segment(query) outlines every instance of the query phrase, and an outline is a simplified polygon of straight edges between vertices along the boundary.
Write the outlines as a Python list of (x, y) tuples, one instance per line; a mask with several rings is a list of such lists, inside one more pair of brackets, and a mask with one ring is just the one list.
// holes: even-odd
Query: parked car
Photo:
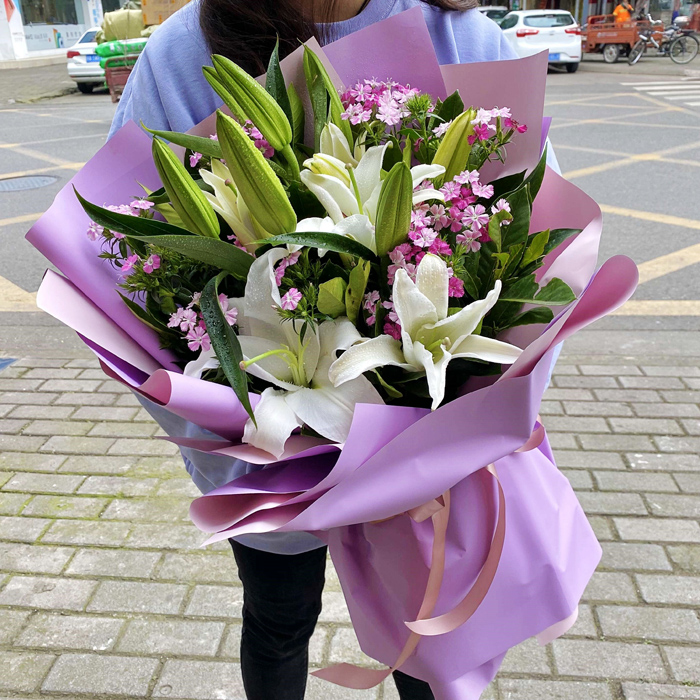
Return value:
[(86, 94), (91, 93), (94, 88), (104, 85), (104, 70), (100, 65), (100, 57), (94, 52), (97, 45), (95, 38), (99, 28), (93, 28), (86, 31), (67, 52), (67, 68), (69, 77), (75, 81), (80, 92)]
[(510, 12), (501, 23), (501, 28), (520, 58), (530, 56), (545, 50), (549, 50), (549, 63), (553, 65), (564, 66), (569, 73), (574, 73), (578, 68), (582, 55), (581, 28), (569, 11), (559, 10), (527, 10)]
[(489, 6), (482, 6), (478, 7), (479, 11), (484, 14), (495, 22), (500, 25), (502, 21), (509, 12), (509, 8), (505, 6), (491, 5)]

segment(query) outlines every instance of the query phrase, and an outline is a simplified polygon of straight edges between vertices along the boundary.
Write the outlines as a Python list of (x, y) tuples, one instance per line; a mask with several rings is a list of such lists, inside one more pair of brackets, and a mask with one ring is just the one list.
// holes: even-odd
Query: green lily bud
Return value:
[(375, 232), (375, 236), (378, 256), (384, 255), (406, 240), (411, 220), (413, 186), (411, 172), (407, 165), (402, 162), (397, 162), (392, 168), (382, 185), (378, 201)]
[(231, 112), (239, 119), (244, 122), (248, 121), (248, 118), (240, 104), (238, 103), (227, 89), (216, 70), (210, 66), (204, 66), (202, 70), (206, 80), (215, 91), (222, 99)]
[(175, 212), (186, 229), (193, 233), (206, 237), (219, 238), (220, 230), (219, 222), (213, 208), (179, 159), (171, 148), (157, 138), (153, 138), (152, 146), (153, 158), (160, 177)]
[(450, 181), (465, 169), (472, 148), (467, 138), (474, 134), (474, 126), (472, 122), (476, 117), (475, 109), (469, 109), (457, 117), (448, 128), (433, 159), (433, 164), (441, 165), (445, 167), (444, 181)]
[[(229, 104), (224, 95), (220, 95), (234, 115), (242, 122), (249, 120), (257, 127), (275, 151), (283, 151), (292, 141), (292, 128), (286, 115), (273, 97), (257, 81), (231, 60), (219, 55), (213, 55), (212, 61), (220, 82), (231, 99)], [(216, 84), (212, 84), (213, 88), (218, 91)]]
[(278, 178), (261, 153), (236, 121), (220, 111), (217, 114), (217, 132), (227, 166), (232, 175), (236, 186), (253, 217), (270, 234), (277, 235), (294, 231), (297, 223), (296, 215)]

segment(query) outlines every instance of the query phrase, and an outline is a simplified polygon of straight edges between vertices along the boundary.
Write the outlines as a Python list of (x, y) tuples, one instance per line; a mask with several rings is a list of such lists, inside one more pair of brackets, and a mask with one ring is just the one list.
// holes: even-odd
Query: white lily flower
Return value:
[(497, 340), (474, 334), (481, 321), (497, 301), (501, 288), (500, 279), (484, 299), (475, 301), (452, 315), (448, 315), (449, 275), (445, 261), (428, 253), (419, 263), (415, 284), (403, 269), (397, 270), (393, 290), (394, 309), (401, 325), (401, 343), (388, 335), (360, 341), (347, 350), (330, 368), (330, 376), (335, 386), (339, 386), (360, 376), (365, 372), (386, 365), (400, 366), (410, 371), (425, 372), (432, 401), (432, 410), (436, 409), (444, 399), (447, 364), (454, 358), (473, 358), (501, 364), (512, 364), (521, 353), (520, 348)]
[[(238, 308), (239, 339), (247, 372), (274, 385), (263, 392), (254, 412), (258, 428), (251, 420), (246, 423), (243, 440), (278, 457), (283, 452), (286, 440), (297, 427), (306, 425), (330, 440), (343, 443), (350, 429), (355, 405), (359, 403), (383, 403), (380, 396), (366, 377), (358, 377), (336, 388), (329, 379), (328, 372), (339, 351), (347, 349), (361, 337), (354, 325), (346, 317), (321, 323), (316, 330), (308, 329), (303, 344), (293, 322), (282, 320), (277, 311), (281, 304), (280, 294), (274, 278), (274, 267), (288, 253), (286, 249), (277, 247), (264, 254), (254, 262), (250, 269), (243, 298), (230, 300)], [(197, 361), (198, 367), (207, 367), (211, 353), (203, 353)]]
[[(375, 228), (366, 215), (354, 215), (343, 219), (337, 224), (329, 217), (322, 218), (318, 217), (313, 217), (302, 220), (297, 225), (296, 232), (312, 232), (333, 233), (348, 237), (360, 243), (371, 250), (376, 254)], [(323, 249), (318, 249), (319, 256), (323, 257), (327, 251)]]
[[(303, 163), (307, 169), (301, 172), (301, 180), (316, 196), (336, 224), (340, 223), (344, 216), (366, 215), (371, 223), (375, 223), (377, 208), (382, 182), (382, 165), (387, 144), (365, 149), (363, 143), (352, 157), (349, 144), (340, 130), (334, 131), (330, 124), (324, 129), (325, 137), (321, 136), (321, 151)], [(427, 179), (433, 179), (444, 174), (445, 168), (440, 165), (418, 165), (411, 169), (414, 188)], [(413, 198), (414, 204), (431, 199), (444, 201), (444, 195), (435, 189), (428, 188), (414, 192)]]
[(240, 193), (236, 189), (231, 174), (227, 167), (218, 160), (212, 158), (211, 165), (211, 171), (204, 169), (199, 171), (203, 181), (214, 189), (215, 194), (204, 192), (205, 196), (217, 213), (221, 215), (228, 224), (240, 243), (246, 246), (250, 246), (249, 251), (253, 252), (254, 248), (251, 244), (261, 238), (269, 236), (254, 220)]

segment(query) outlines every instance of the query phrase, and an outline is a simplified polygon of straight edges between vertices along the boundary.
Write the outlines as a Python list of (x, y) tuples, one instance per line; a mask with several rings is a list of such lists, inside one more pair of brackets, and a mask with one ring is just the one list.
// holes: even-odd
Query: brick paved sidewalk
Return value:
[[(105, 379), (93, 360), (23, 360), (0, 371), (0, 694), (6, 700), (25, 698), (185, 698), (195, 700), (244, 700), (237, 661), (241, 598), (234, 562), (225, 544), (200, 551), (201, 534), (187, 519), (187, 507), (195, 492), (171, 444), (151, 439), (158, 427), (119, 384)], [(530, 641), (511, 651), (485, 700), (700, 700), (700, 363), (687, 361), (676, 367), (648, 361), (561, 358), (543, 408), (544, 420), (561, 469), (574, 485), (604, 548), (603, 562), (586, 592), (579, 621), (569, 635), (544, 649)], [(336, 577), (330, 569), (322, 620), (312, 644), (311, 659), (314, 666), (342, 660), (362, 662)], [(307, 698), (319, 700), (397, 700), (392, 686), (365, 692), (343, 691), (311, 680)]]

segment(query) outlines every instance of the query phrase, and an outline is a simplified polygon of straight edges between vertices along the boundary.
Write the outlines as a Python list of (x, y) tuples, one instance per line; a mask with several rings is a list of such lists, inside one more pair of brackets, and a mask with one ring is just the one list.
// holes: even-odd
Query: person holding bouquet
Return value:
[[(323, 43), (335, 40), (412, 7), (421, 6), (440, 63), (462, 63), (517, 58), (497, 26), (476, 10), (477, 0), (260, 0), (193, 0), (158, 29), (141, 56), (126, 87), (112, 125), (110, 136), (131, 119), (152, 129), (186, 131), (216, 110), (221, 104), (202, 72), (202, 66), (211, 65), (211, 54), (225, 55), (254, 76), (265, 72), (266, 63), (278, 40), (282, 57), (298, 47), (300, 42), (315, 36)], [(231, 541), (244, 591), (241, 669), (248, 700), (303, 700), (306, 686), (309, 641), (320, 613), (327, 549), (320, 540), (307, 533), (273, 533), (245, 536)], [(256, 468), (244, 462), (182, 448), (186, 468), (204, 494)], [(171, 434), (201, 437), (201, 430), (141, 398), (147, 408)], [(428, 684), (397, 671), (394, 676), (401, 700), (430, 700), (434, 697)]]

